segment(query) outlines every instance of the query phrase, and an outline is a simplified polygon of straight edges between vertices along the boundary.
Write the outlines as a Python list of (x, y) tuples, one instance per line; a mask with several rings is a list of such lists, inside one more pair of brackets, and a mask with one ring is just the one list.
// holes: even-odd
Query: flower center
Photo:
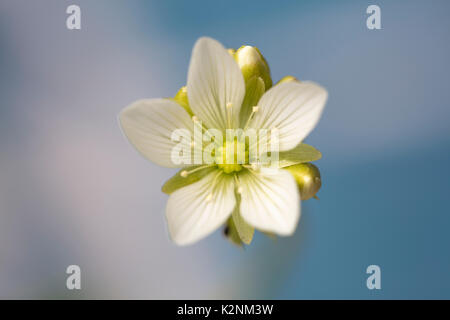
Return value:
[(215, 163), (226, 173), (230, 173), (237, 172), (241, 171), (244, 165), (249, 163), (249, 157), (247, 148), (245, 143), (236, 140), (230, 141), (225, 142), (223, 146), (218, 149), (215, 155)]

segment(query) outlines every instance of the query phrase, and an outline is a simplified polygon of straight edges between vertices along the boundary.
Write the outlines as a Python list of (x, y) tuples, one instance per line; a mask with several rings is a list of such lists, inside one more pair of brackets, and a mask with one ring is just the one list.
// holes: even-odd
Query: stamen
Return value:
[(204, 166), (200, 166), (193, 169), (189, 171), (185, 170), (181, 171), (180, 174), (181, 177), (185, 178), (190, 174), (203, 169), (213, 166), (214, 165), (202, 165)]
[[(194, 123), (195, 126), (197, 126), (201, 127), (202, 133), (202, 134), (206, 134), (208, 139), (209, 139), (212, 141), (216, 140), (214, 139), (216, 138), (212, 135), (211, 134), (205, 126), (199, 121), (198, 117), (194, 115), (192, 118), (191, 118)], [(191, 147), (193, 147), (195, 145), (191, 143)]]
[(208, 195), (205, 200), (207, 202), (211, 201), (213, 196), (213, 194), (211, 193), (209, 194)]
[(252, 112), (247, 120), (245, 125), (244, 127), (244, 131), (245, 131), (250, 123), (250, 122), (253, 118), (254, 114), (259, 111), (259, 106), (253, 106), (252, 111)]
[(215, 137), (216, 136), (212, 135), (211, 134), (206, 128), (202, 126), (202, 133), (207, 135), (207, 137), (209, 140), (214, 142), (215, 141)]
[(272, 142), (272, 135), (273, 133), (277, 133), (278, 134), (279, 129), (277, 127), (273, 127), (270, 131), (270, 134), (267, 139), (266, 144), (271, 146)]
[(184, 178), (188, 176), (188, 172), (186, 170), (182, 170), (184, 171), (181, 171), (180, 176)]

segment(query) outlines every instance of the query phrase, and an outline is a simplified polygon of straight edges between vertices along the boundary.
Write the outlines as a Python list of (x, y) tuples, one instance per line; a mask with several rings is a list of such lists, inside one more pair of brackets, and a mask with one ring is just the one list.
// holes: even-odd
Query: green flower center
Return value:
[(244, 165), (249, 164), (249, 158), (248, 149), (245, 143), (236, 140), (225, 142), (223, 146), (218, 149), (215, 155), (215, 162), (219, 168), (221, 168), (225, 173), (229, 173), (238, 172), (242, 170)]

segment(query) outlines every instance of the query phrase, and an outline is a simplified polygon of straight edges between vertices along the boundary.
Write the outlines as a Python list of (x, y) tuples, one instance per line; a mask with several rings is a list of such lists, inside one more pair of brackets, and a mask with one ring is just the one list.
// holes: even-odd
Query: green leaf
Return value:
[(307, 144), (301, 143), (294, 148), (288, 151), (280, 152), (279, 155), (279, 167), (281, 168), (294, 165), (299, 163), (310, 162), (318, 160), (322, 157), (320, 151), (313, 147)]
[(265, 85), (263, 79), (260, 77), (252, 77), (246, 84), (246, 91), (244, 99), (242, 105), (240, 113), (240, 119), (243, 119), (243, 123), (240, 125), (244, 126), (247, 120), (251, 113), (254, 106), (256, 106), (265, 91)]
[(185, 177), (181, 176), (181, 172), (185, 171), (189, 172), (199, 167), (200, 166), (193, 166), (191, 167), (185, 168), (181, 170), (175, 175), (167, 181), (165, 183), (162, 187), (162, 192), (167, 193), (165, 194), (170, 194), (177, 190), (181, 188), (189, 185), (198, 181), (205, 176), (216, 169), (212, 167), (206, 167), (203, 169), (190, 173)]
[(245, 222), (240, 213), (240, 196), (236, 193), (236, 198), (237, 202), (232, 214), (232, 219), (235, 226), (238, 234), (243, 243), (248, 244), (246, 245), (250, 244), (253, 238), (254, 233), (255, 229), (251, 226)]

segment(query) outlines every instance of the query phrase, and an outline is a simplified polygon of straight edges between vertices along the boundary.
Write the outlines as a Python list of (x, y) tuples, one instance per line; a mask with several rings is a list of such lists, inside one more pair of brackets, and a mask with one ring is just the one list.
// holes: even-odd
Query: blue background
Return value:
[[(163, 1), (9, 1), (0, 3), (0, 146), (0, 298), (195, 298), (380, 299), (450, 298), (450, 207), (448, 203), (450, 187), (449, 62), (450, 3), (446, 1)], [(245, 251), (232, 246), (223, 239), (220, 232), (192, 246), (180, 249), (169, 241), (163, 216), (167, 197), (159, 190), (174, 171), (160, 168), (135, 154), (121, 135), (116, 118), (119, 111), (135, 99), (172, 96), (185, 82), (191, 50), (197, 38), (206, 35), (217, 39), (226, 46), (237, 48), (244, 44), (257, 46), (269, 61), (274, 81), (288, 74), (322, 84), (329, 92), (329, 100), (319, 125), (306, 141), (324, 153), (318, 164), (324, 181), (318, 200), (304, 201), (300, 225), (293, 237), (271, 240), (259, 235)], [(65, 29), (66, 9), (71, 3), (81, 6), (83, 28), (77, 32)], [(65, 268), (71, 264), (81, 265), (82, 291), (67, 291)], [(366, 29), (366, 8), (371, 4), (380, 5), (382, 30)], [(381, 290), (366, 289), (366, 267), (372, 264), (381, 266)]]

